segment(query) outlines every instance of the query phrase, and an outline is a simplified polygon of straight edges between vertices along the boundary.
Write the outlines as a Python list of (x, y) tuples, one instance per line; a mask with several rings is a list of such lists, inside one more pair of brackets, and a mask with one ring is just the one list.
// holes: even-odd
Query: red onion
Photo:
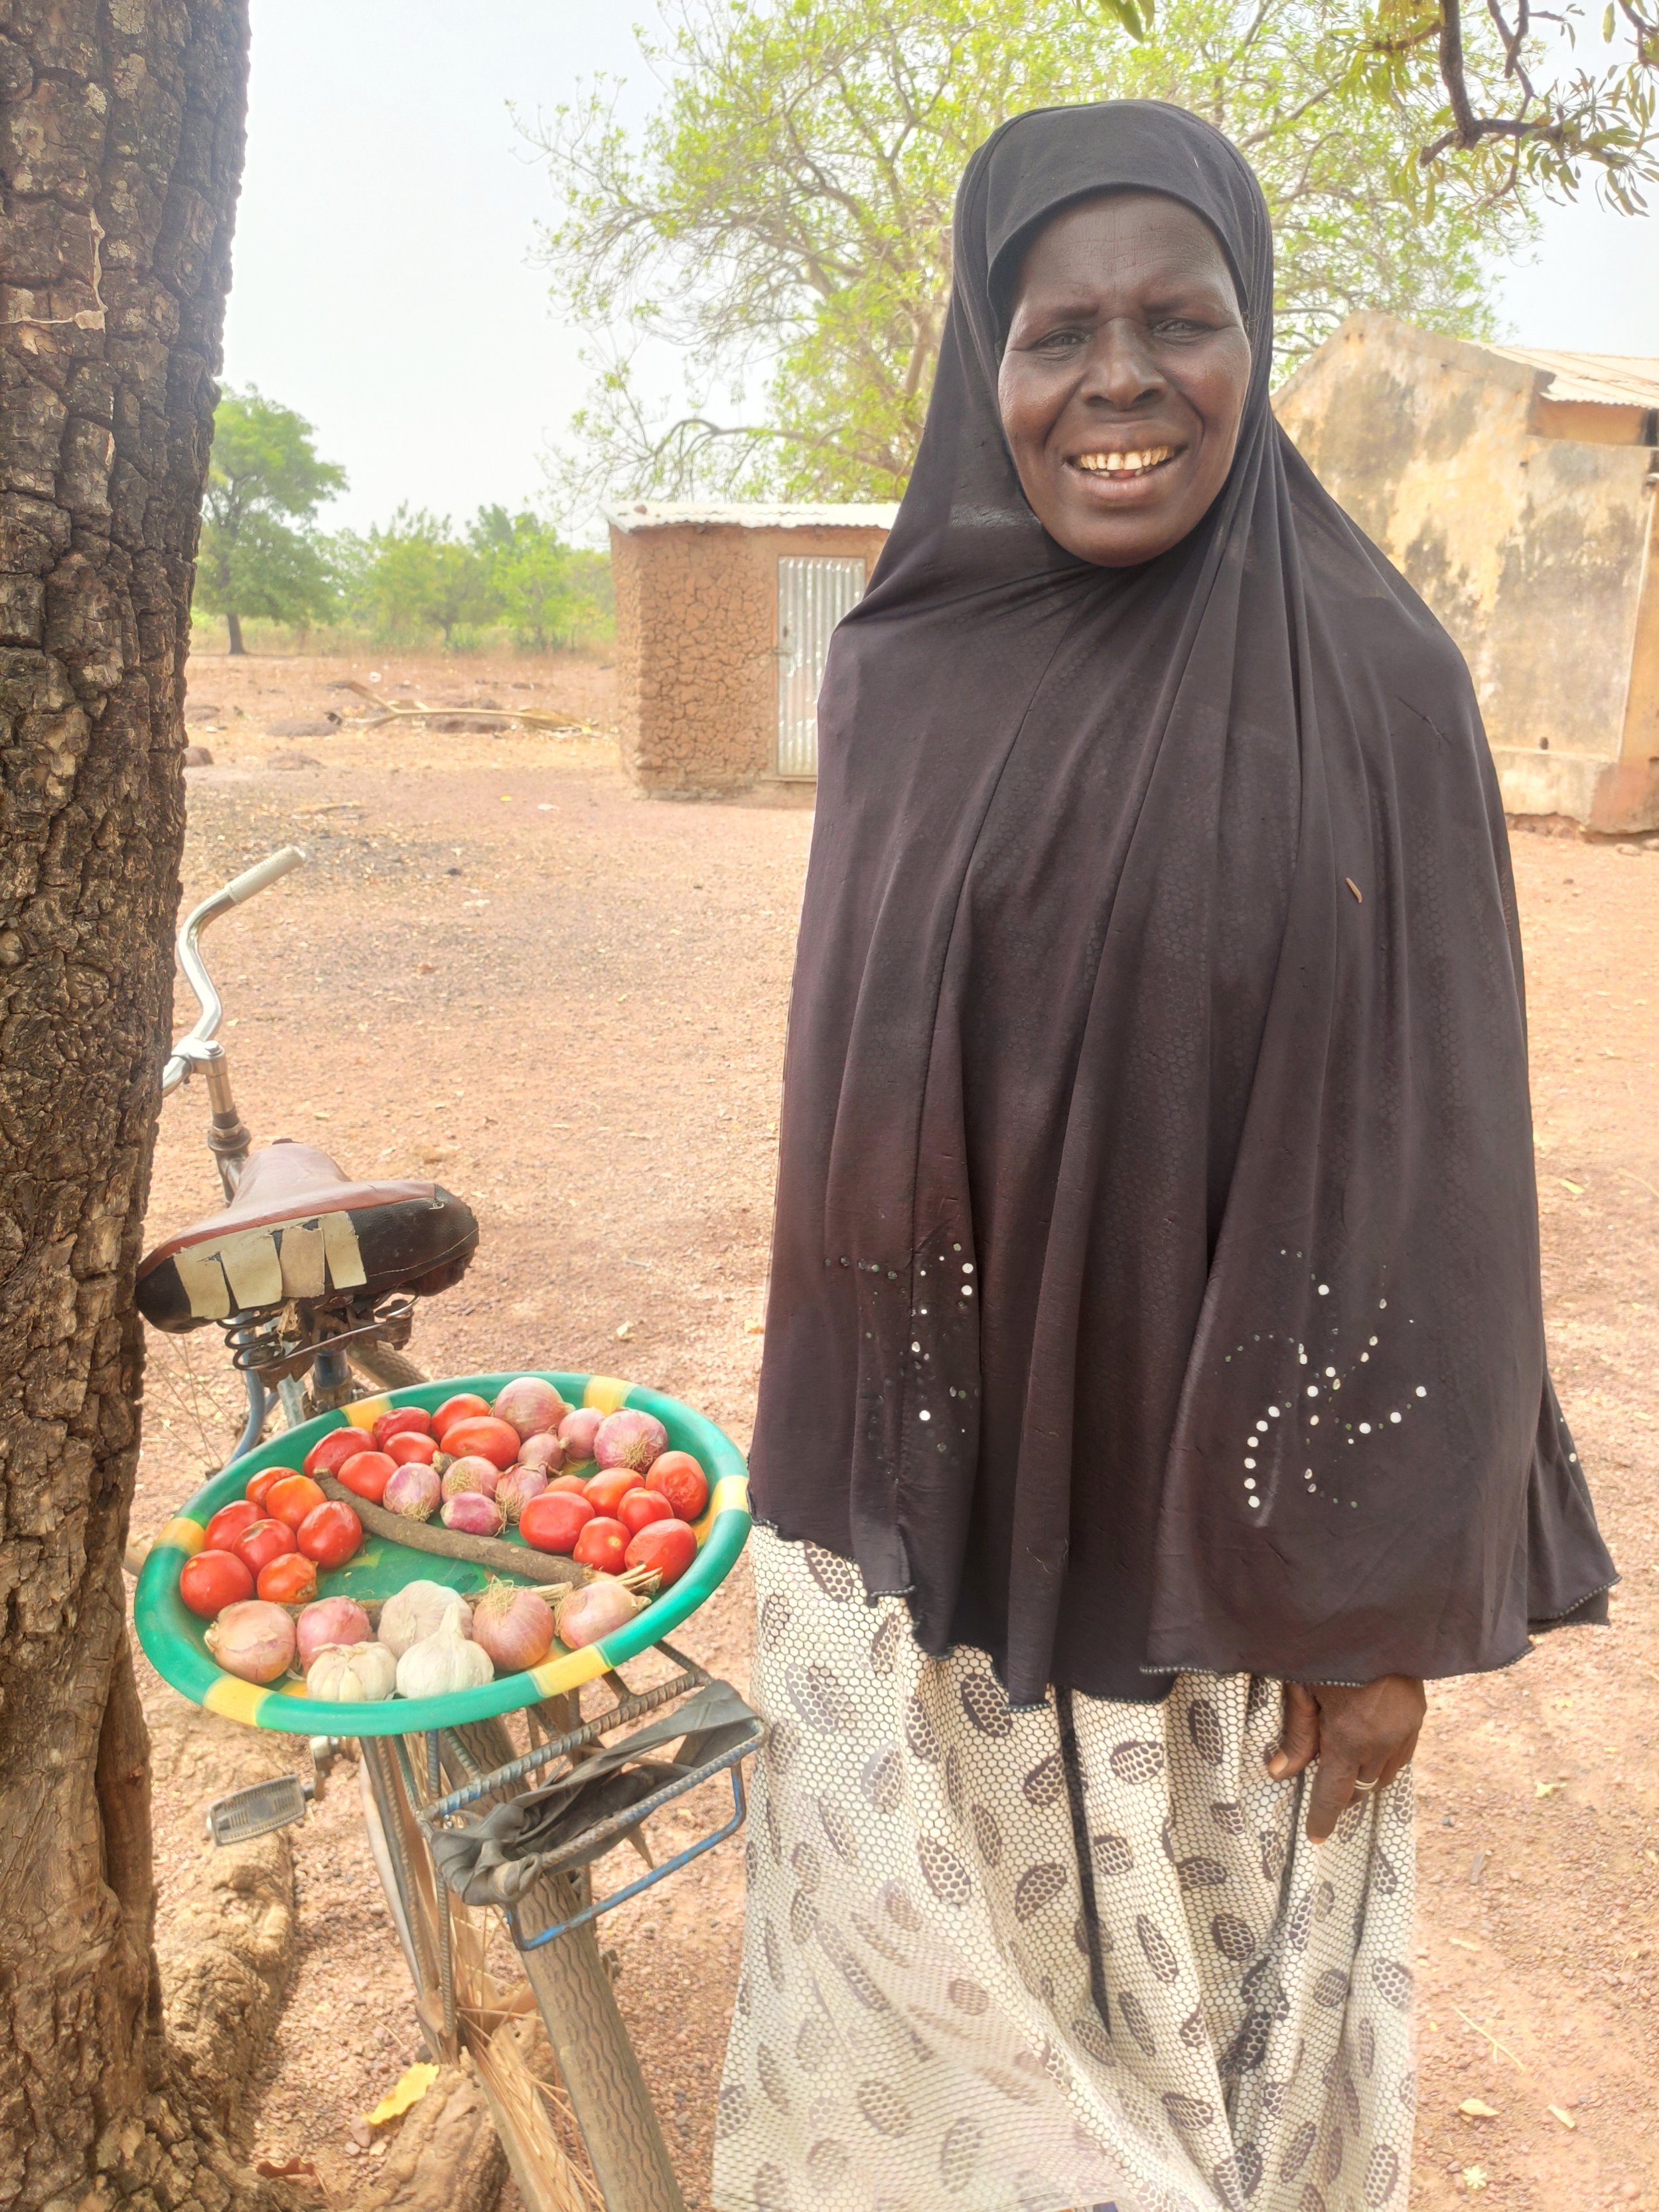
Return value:
[(563, 1469), (566, 1459), (565, 1447), (556, 1434), (541, 1433), (525, 1439), (519, 1457), (520, 1468), (538, 1469), (550, 1475)]
[(344, 1596), (332, 1596), (308, 1604), (299, 1615), (295, 1631), (301, 1671), (307, 1670), (319, 1651), (328, 1645), (349, 1646), (369, 1640), (374, 1633), (367, 1613), (362, 1606)]
[(548, 1488), (548, 1475), (540, 1468), (521, 1464), (507, 1469), (501, 1474), (495, 1493), (495, 1500), (510, 1523), (516, 1523), (525, 1504)]
[(479, 1491), (467, 1490), (447, 1498), (441, 1511), (442, 1525), (457, 1532), (484, 1536), (498, 1535), (505, 1524), (503, 1514), (493, 1498)]
[(574, 1410), (566, 1416), (559, 1428), (559, 1441), (563, 1448), (568, 1466), (574, 1466), (593, 1458), (594, 1437), (605, 1416), (597, 1409), (584, 1407)]
[(635, 1617), (646, 1602), (613, 1577), (600, 1576), (563, 1599), (557, 1608), (556, 1621), (557, 1637), (567, 1648), (573, 1650), (596, 1643)]
[(498, 1674), (520, 1672), (538, 1664), (550, 1650), (554, 1634), (554, 1613), (544, 1598), (537, 1592), (502, 1580), (493, 1580), (473, 1607), (472, 1639), (488, 1653)]
[(296, 1655), (296, 1634), (294, 1621), (280, 1605), (256, 1599), (238, 1601), (224, 1607), (206, 1632), (205, 1641), (219, 1666), (228, 1673), (260, 1685), (274, 1681), (289, 1670)]
[(491, 1462), (476, 1454), (453, 1459), (442, 1477), (442, 1494), (447, 1500), (465, 1492), (480, 1493), (486, 1498), (494, 1498), (501, 1472)]
[(538, 1376), (522, 1376), (507, 1384), (496, 1396), (493, 1409), (495, 1416), (514, 1427), (522, 1440), (538, 1434), (555, 1432), (570, 1409), (555, 1388)]
[(605, 1417), (594, 1435), (593, 1453), (601, 1468), (626, 1467), (643, 1474), (668, 1446), (667, 1433), (662, 1423), (647, 1413), (627, 1407)]
[(400, 1466), (388, 1480), (380, 1502), (386, 1510), (422, 1522), (429, 1519), (441, 1503), (441, 1491), (439, 1475), (434, 1468), (416, 1462)]

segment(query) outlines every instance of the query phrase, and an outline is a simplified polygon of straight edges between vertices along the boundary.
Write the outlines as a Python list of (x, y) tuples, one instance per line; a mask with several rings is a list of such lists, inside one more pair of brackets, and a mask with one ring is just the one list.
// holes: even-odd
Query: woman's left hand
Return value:
[(1389, 1674), (1360, 1687), (1286, 1682), (1281, 1741), (1267, 1761), (1268, 1773), (1277, 1781), (1294, 1778), (1316, 1759), (1318, 1765), (1309, 1799), (1305, 1832), (1311, 1842), (1322, 1844), (1354, 1798), (1386, 1787), (1413, 1757), (1426, 1710), (1424, 1683), (1417, 1678)]

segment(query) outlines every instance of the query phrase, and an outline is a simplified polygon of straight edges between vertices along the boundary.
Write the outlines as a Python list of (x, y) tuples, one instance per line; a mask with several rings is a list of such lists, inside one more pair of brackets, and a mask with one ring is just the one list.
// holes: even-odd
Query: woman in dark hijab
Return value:
[(1207, 125), (1162, 103), (1121, 102), (1022, 116), (978, 151), (957, 197), (953, 299), (918, 465), (869, 593), (836, 636), (821, 702), (819, 801), (791, 1017), (773, 1279), (754, 1457), (758, 1696), (773, 1724), (750, 1832), (750, 1928), (721, 2106), (715, 2195), (722, 2208), (927, 2206), (1031, 2212), (1115, 2198), (1122, 2212), (1313, 2212), (1334, 2201), (1405, 2210), (1411, 2121), (1412, 1756), (1429, 1678), (1506, 1666), (1544, 1626), (1602, 1618), (1613, 1572), (1545, 1370), (1519, 953), (1502, 809), (1466, 667), (1432, 616), (1311, 477), (1270, 413), (1272, 238), (1253, 172)]

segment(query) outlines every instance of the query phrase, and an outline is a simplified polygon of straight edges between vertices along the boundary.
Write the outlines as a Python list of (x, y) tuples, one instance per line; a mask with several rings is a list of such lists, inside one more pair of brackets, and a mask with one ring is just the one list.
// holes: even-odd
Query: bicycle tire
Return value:
[(386, 1389), (410, 1388), (424, 1382), (429, 1379), (423, 1371), (401, 1352), (384, 1345), (366, 1343), (348, 1347), (348, 1358), (352, 1367), (374, 1384)]

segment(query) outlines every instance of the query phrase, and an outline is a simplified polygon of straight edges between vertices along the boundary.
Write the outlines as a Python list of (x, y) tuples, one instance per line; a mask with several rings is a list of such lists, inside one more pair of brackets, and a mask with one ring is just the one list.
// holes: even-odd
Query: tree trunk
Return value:
[(0, 0), (0, 2206), (228, 2203), (240, 2186), (165, 2054), (152, 1929), (148, 1741), (129, 1662), (121, 1568), (137, 1450), (143, 1345), (131, 1298), (171, 1005), (171, 945), (184, 827), (180, 708), (190, 595), (243, 147), (248, 21), (243, 0)]
[(228, 653), (232, 656), (244, 655), (246, 650), (243, 640), (239, 614), (228, 611), (226, 618), (228, 635)]
[[(132, 1298), (171, 1008), (171, 957), (184, 830), (182, 696), (190, 601), (242, 155), (248, 35), (246, 0), (0, 0), (0, 2212), (292, 2212), (293, 2194), (238, 2163), (247, 2070), (266, 2044), (287, 1986), (295, 1911), (289, 1843), (280, 1835), (209, 1857), (171, 1931), (166, 2016), (155, 1944), (149, 1811), (150, 1746), (133, 1675), (122, 1571), (137, 1448), (143, 1345)], [(453, 2212), (481, 2212), (503, 2169), (478, 2083), (450, 2069), (400, 2128), (398, 2154), (364, 2195), (368, 2212), (417, 2212), (428, 2179)], [(290, 1759), (292, 1747), (179, 1708), (161, 1723), (164, 1785), (203, 1797)]]

